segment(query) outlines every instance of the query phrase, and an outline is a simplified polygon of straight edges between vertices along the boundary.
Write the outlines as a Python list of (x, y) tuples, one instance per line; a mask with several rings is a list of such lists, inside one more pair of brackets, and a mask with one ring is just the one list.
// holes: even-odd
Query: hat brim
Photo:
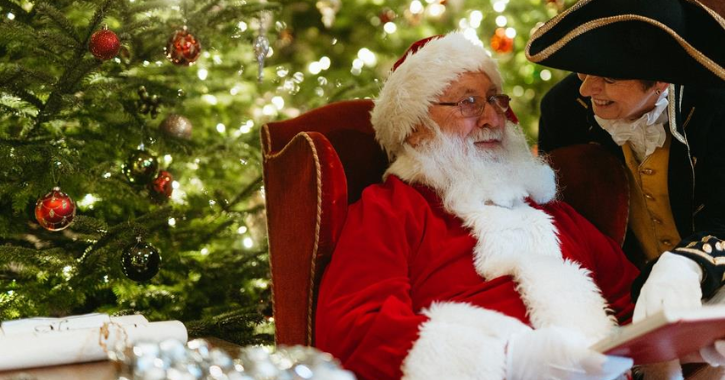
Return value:
[(533, 34), (526, 47), (527, 58), (532, 62), (551, 67), (606, 77), (651, 80), (687, 85), (699, 85), (725, 87), (725, 51), (722, 47), (725, 40), (725, 20), (715, 12), (696, 1), (686, 0), (580, 0), (577, 4), (545, 24)]

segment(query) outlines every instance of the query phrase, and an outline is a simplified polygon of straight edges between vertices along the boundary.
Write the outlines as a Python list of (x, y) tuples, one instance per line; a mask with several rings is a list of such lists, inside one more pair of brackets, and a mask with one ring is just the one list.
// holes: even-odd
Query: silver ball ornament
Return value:
[(192, 131), (193, 126), (190, 120), (183, 116), (176, 114), (170, 114), (161, 122), (160, 127), (161, 131), (167, 135), (176, 138), (188, 140), (191, 139)]

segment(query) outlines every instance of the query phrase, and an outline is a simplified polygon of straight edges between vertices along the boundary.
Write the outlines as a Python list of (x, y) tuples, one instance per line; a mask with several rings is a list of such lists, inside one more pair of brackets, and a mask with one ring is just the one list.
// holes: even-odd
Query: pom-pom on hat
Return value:
[(502, 78), (494, 60), (479, 43), (475, 43), (458, 31), (442, 36), (434, 36), (415, 42), (395, 64), (374, 104), (371, 114), (371, 122), (376, 133), (376, 138), (391, 159), (397, 155), (406, 139), (414, 130), (416, 126), (423, 125), (424, 120), (429, 118), (429, 108), (453, 81), (465, 72), (484, 72), (500, 92), (502, 85)]

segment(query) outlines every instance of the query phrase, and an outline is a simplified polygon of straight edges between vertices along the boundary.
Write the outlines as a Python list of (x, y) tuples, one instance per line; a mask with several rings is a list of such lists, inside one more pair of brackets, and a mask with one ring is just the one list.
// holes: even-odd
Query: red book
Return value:
[(621, 328), (618, 332), (592, 346), (594, 350), (605, 354), (621, 356), (632, 358), (635, 364), (644, 364), (668, 361), (696, 352), (701, 348), (710, 345), (718, 339), (725, 339), (725, 305), (706, 305), (701, 308), (689, 310), (664, 310), (648, 317), (643, 320)]

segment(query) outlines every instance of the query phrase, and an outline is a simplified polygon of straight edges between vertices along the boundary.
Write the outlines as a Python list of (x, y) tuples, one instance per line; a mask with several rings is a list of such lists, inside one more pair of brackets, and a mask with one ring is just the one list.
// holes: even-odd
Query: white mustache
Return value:
[(474, 134), (469, 137), (472, 142), (490, 141), (501, 141), (503, 137), (504, 133), (503, 128), (499, 128), (493, 129), (486, 127), (484, 127)]

